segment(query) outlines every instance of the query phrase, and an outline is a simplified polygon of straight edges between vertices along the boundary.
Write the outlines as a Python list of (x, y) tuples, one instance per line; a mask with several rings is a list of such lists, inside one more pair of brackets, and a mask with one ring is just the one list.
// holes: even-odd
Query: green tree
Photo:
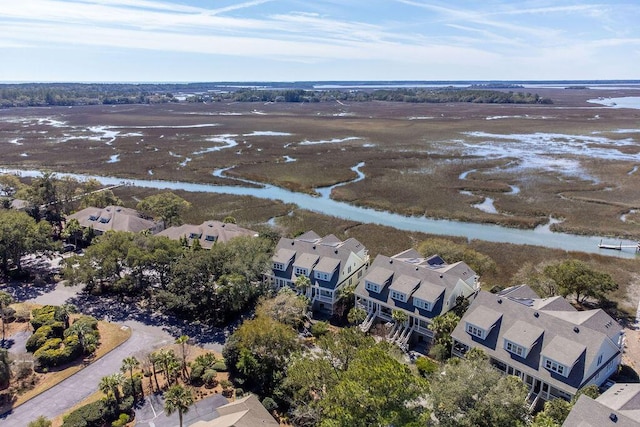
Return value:
[(387, 346), (375, 344), (375, 346), (359, 350), (355, 358), (344, 372), (337, 383), (329, 389), (319, 403), (321, 411), (321, 426), (343, 426), (400, 425), (407, 425), (424, 420), (421, 406), (416, 403), (419, 398), (427, 396), (427, 384), (424, 380), (412, 374), (408, 367), (399, 362), (389, 354)]
[(41, 251), (52, 250), (55, 246), (52, 237), (52, 229), (50, 225), (45, 222), (37, 222), (26, 213), (12, 210), (0, 210), (0, 259), (2, 272), (7, 274), (9, 269), (9, 259), (18, 267), (16, 268), (21, 269), (21, 259), (24, 255)]
[(431, 256), (437, 254), (441, 256), (444, 261), (450, 264), (460, 261), (464, 261), (472, 269), (479, 275), (496, 270), (496, 263), (488, 256), (474, 250), (469, 247), (465, 244), (458, 244), (449, 240), (441, 238), (432, 238), (424, 241), (419, 244), (417, 249), (425, 257)]
[(306, 317), (309, 303), (307, 299), (303, 296), (298, 295), (288, 287), (283, 287), (274, 298), (266, 299), (261, 300), (256, 309), (257, 316), (266, 316), (297, 329), (302, 326)]
[(72, 240), (74, 245), (78, 246), (78, 240), (82, 238), (83, 234), (83, 229), (79, 222), (76, 218), (72, 218), (66, 222), (62, 234), (61, 232), (61, 237), (66, 240)]
[(483, 427), (525, 425), (528, 414), (526, 399), (528, 391), (526, 387), (516, 376), (503, 376), (496, 370), (483, 358), (477, 357), (472, 360), (462, 359), (454, 359), (445, 365), (443, 374), (432, 379), (430, 396), (432, 402), (433, 414), (442, 427), (474, 426)]
[(367, 316), (367, 312), (363, 309), (358, 307), (354, 307), (349, 311), (348, 316), (348, 320), (351, 325), (356, 325), (361, 324), (365, 320)]
[(187, 335), (182, 335), (175, 340), (175, 343), (180, 346), (181, 354), (181, 365), (182, 375), (185, 380), (188, 378), (187, 361), (187, 356), (188, 348), (187, 346), (189, 342), (190, 337)]
[(181, 217), (185, 210), (190, 208), (191, 204), (185, 200), (171, 192), (167, 192), (147, 197), (138, 203), (137, 209), (149, 215), (162, 219), (167, 227), (181, 224)]
[(294, 284), (297, 291), (302, 294), (306, 294), (307, 290), (311, 285), (311, 281), (308, 276), (303, 275), (299, 275), (296, 279)]
[(560, 294), (564, 297), (574, 294), (576, 303), (583, 304), (587, 298), (594, 298), (600, 301), (606, 300), (608, 293), (617, 289), (618, 285), (614, 281), (609, 274), (595, 270), (585, 263), (575, 259), (569, 260), (547, 266), (544, 270), (546, 275), (552, 279), (557, 283)]
[(408, 320), (408, 316), (404, 311), (396, 309), (395, 308), (392, 312), (392, 317), (394, 321), (398, 324), (403, 324)]
[(534, 421), (539, 424), (548, 423), (550, 422), (558, 426), (562, 425), (569, 414), (573, 405), (563, 399), (556, 398), (549, 401), (545, 402), (543, 411), (537, 414)]
[(291, 327), (278, 322), (267, 316), (259, 316), (254, 319), (245, 321), (230, 337), (223, 351), (226, 362), (232, 372), (246, 380), (247, 384), (254, 387), (260, 394), (268, 394), (280, 383), (282, 374), (292, 353), (300, 349), (300, 345), (297, 339), (297, 334)]
[(134, 400), (136, 400), (136, 388), (134, 383), (133, 374), (133, 370), (139, 367), (140, 363), (135, 356), (128, 356), (123, 359), (121, 368), (121, 372), (129, 372), (129, 379), (131, 384), (131, 388)]
[(9, 357), (8, 351), (4, 349), (0, 349), (0, 390), (7, 388), (9, 386), (11, 377), (11, 363)]
[(187, 413), (194, 402), (193, 396), (190, 390), (181, 385), (174, 385), (165, 392), (164, 397), (165, 411), (168, 416), (176, 412), (177, 412), (179, 417), (179, 426), (183, 427), (183, 414)]
[(5, 339), (6, 313), (5, 311), (13, 301), (13, 297), (6, 292), (0, 290), (0, 317), (2, 321), (2, 339), (0, 343), (4, 344)]
[(435, 343), (443, 346), (447, 349), (449, 354), (451, 350), (452, 342), (451, 334), (461, 319), (455, 313), (450, 311), (443, 315), (438, 316), (432, 319), (432, 321), (427, 327), (435, 333)]
[(98, 386), (99, 390), (109, 397), (113, 397), (116, 403), (119, 404), (121, 395), (120, 392), (120, 386), (122, 385), (123, 379), (122, 375), (119, 373), (116, 373), (103, 377), (100, 381)]

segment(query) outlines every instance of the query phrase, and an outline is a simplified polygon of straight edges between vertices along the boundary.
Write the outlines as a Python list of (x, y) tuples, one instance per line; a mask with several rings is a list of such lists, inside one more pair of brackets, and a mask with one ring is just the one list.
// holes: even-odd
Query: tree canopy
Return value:
[(618, 286), (609, 274), (595, 270), (585, 263), (575, 259), (571, 259), (558, 263), (547, 266), (544, 270), (545, 274), (557, 283), (559, 293), (564, 297), (574, 294), (576, 303), (583, 304), (589, 297), (600, 301), (606, 300), (609, 292), (616, 290)]
[(164, 221), (166, 228), (175, 225), (180, 225), (182, 221), (181, 217), (185, 210), (191, 207), (190, 203), (182, 198), (171, 192), (164, 192), (166, 193), (155, 194), (147, 197), (138, 203), (137, 209), (149, 215), (160, 219)]
[(450, 264), (456, 262), (463, 261), (479, 275), (495, 270), (496, 266), (495, 261), (488, 256), (472, 249), (466, 245), (456, 243), (447, 239), (439, 238), (431, 238), (421, 242), (418, 246), (417, 250), (425, 257), (437, 254), (441, 256), (444, 261)]
[(54, 249), (55, 245), (52, 239), (52, 227), (46, 222), (37, 222), (25, 212), (10, 210), (0, 210), (0, 268), (3, 273), (8, 274), (10, 259), (19, 270), (21, 267), (21, 258), (25, 255), (32, 253)]

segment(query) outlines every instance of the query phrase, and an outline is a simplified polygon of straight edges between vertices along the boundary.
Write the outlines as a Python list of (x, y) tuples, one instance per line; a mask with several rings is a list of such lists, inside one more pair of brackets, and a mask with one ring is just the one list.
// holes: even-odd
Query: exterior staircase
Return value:
[(368, 332), (372, 326), (374, 322), (376, 317), (375, 312), (369, 312), (366, 318), (365, 319), (359, 326), (363, 333), (364, 332)]

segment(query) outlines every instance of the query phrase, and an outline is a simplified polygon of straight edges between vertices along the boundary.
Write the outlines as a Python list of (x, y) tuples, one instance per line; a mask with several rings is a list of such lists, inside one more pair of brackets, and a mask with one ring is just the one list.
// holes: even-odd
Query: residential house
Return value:
[(615, 372), (621, 361), (623, 342), (623, 332), (621, 326), (601, 309), (582, 311), (577, 310), (563, 297), (540, 298), (529, 286), (522, 285), (506, 289), (498, 294), (481, 291), (475, 299), (453, 332), (453, 355), (463, 357), (470, 348), (481, 348), (488, 356), (491, 364), (504, 373), (517, 376), (531, 389), (530, 399), (535, 405), (540, 399), (545, 400), (556, 398), (571, 399), (580, 388), (593, 384), (600, 386)]
[(148, 231), (154, 235), (164, 229), (164, 223), (151, 220), (144, 217), (136, 210), (119, 206), (108, 206), (104, 208), (89, 207), (67, 216), (67, 221), (71, 219), (76, 219), (83, 228), (92, 228), (97, 236), (108, 231), (125, 231), (137, 233), (137, 232)]
[(367, 273), (355, 290), (356, 306), (365, 310), (368, 314), (361, 327), (366, 332), (377, 319), (393, 323), (393, 310), (399, 310), (406, 315), (407, 321), (400, 324), (395, 324), (388, 334), (389, 340), (398, 344), (403, 348), (407, 349), (412, 340), (427, 343), (433, 336), (433, 332), (427, 328), (434, 317), (447, 313), (456, 306), (459, 297), (471, 298), (479, 291), (480, 287), (478, 275), (464, 262), (448, 264), (439, 256), (424, 257), (413, 248), (390, 257), (378, 254)]
[(640, 384), (621, 383), (615, 384), (607, 390), (595, 400), (585, 395), (581, 395), (573, 407), (569, 415), (563, 424), (563, 427), (640, 427)]
[(225, 405), (216, 407), (217, 417), (208, 421), (199, 421), (190, 425), (190, 427), (244, 427), (271, 426), (276, 427), (280, 425), (261, 403), (255, 395), (250, 394)]
[(226, 223), (218, 221), (206, 221), (199, 225), (194, 225), (188, 224), (170, 227), (158, 233), (158, 236), (165, 236), (174, 240), (179, 240), (185, 237), (191, 246), (195, 240), (198, 240), (201, 247), (205, 249), (210, 249), (216, 242), (225, 243), (236, 237), (243, 236), (249, 236), (254, 237), (258, 236), (258, 232), (243, 228), (233, 223)]
[(342, 241), (333, 235), (321, 237), (312, 230), (294, 239), (282, 238), (277, 245), (272, 260), (272, 269), (266, 276), (267, 280), (277, 289), (287, 286), (295, 289), (295, 282), (299, 276), (307, 276), (310, 280), (311, 286), (303, 292), (312, 302), (313, 308), (333, 315), (339, 296), (339, 291), (346, 286), (354, 286), (358, 284), (368, 265), (369, 257), (366, 248), (357, 240), (352, 238)]

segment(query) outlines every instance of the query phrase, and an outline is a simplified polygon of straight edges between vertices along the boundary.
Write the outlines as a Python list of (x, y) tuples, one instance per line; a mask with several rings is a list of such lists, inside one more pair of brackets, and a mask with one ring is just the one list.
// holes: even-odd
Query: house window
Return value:
[(109, 222), (110, 221), (110, 217), (101, 217), (100, 220), (100, 222), (105, 224)]
[(598, 357), (597, 362), (597, 366), (600, 366), (602, 362), (603, 356), (601, 353)]
[(368, 281), (366, 281), (365, 288), (370, 291), (373, 292), (379, 293), (380, 292), (380, 288), (379, 285), (373, 283)]
[(303, 268), (297, 267), (295, 267), (295, 274), (299, 276), (302, 275), (307, 275), (307, 270)]
[(425, 310), (431, 310), (431, 303), (427, 302), (427, 301), (416, 298), (415, 297), (413, 301), (414, 306)]
[(356, 277), (361, 278), (362, 276), (363, 271), (361, 270), (358, 271), (358, 276)]
[(314, 273), (314, 277), (319, 280), (328, 281), (329, 279), (330, 278), (328, 273), (318, 272), (320, 271), (315, 271)]
[(391, 298), (401, 302), (405, 302), (406, 298), (406, 295), (403, 293), (393, 290), (391, 290)]
[(545, 368), (564, 376), (566, 376), (565, 373), (567, 370), (565, 366), (560, 364), (556, 362), (551, 359), (545, 358), (544, 363)]
[(483, 329), (479, 328), (474, 325), (467, 323), (466, 328), (467, 332), (470, 334), (479, 338), (484, 339), (485, 335), (485, 331)]
[(516, 344), (510, 341), (506, 340), (505, 341), (505, 350), (509, 351), (509, 352), (521, 357), (526, 357), (526, 351), (523, 347)]
[(200, 235), (196, 233), (190, 233), (189, 238), (190, 239), (196, 239), (200, 237)]
[(352, 267), (350, 266), (348, 266), (348, 274), (350, 274), (352, 270)]
[(90, 221), (95, 221), (99, 218), (98, 217), (94, 215), (90, 215), (89, 218)]
[(274, 262), (273, 265), (273, 269), (276, 270), (284, 271), (285, 270), (284, 265), (283, 263)]
[(216, 241), (216, 236), (210, 235), (206, 235), (205, 238), (206, 241), (210, 241), (212, 242)]

